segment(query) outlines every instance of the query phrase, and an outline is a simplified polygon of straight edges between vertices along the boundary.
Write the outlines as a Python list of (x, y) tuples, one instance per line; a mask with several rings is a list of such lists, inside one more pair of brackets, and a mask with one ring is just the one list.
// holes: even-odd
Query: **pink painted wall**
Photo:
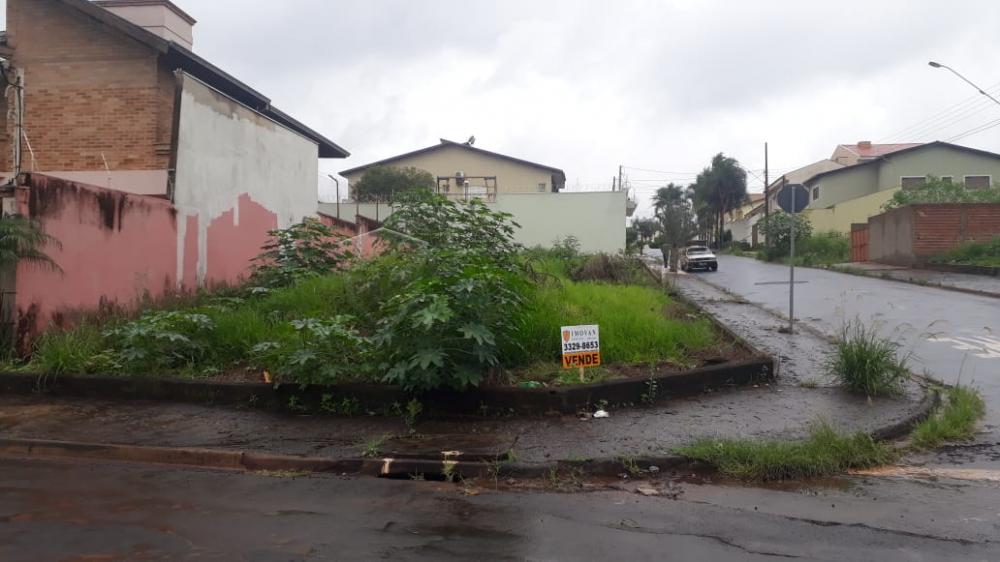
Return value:
[(331, 228), (334, 232), (347, 238), (355, 239), (351, 250), (363, 257), (372, 257), (380, 254), (383, 250), (380, 240), (375, 236), (363, 236), (367, 233), (380, 227), (380, 223), (360, 215), (356, 216), (356, 224), (319, 212), (319, 219), (325, 225)]
[(268, 240), (268, 231), (276, 229), (278, 224), (276, 215), (252, 200), (247, 194), (242, 194), (238, 200), (239, 209), (238, 214), (233, 210), (227, 211), (211, 222), (208, 228), (207, 269), (207, 279), (209, 283), (220, 283), (237, 284), (246, 276), (248, 264), (260, 253), (260, 249)]
[[(179, 216), (171, 203), (163, 198), (143, 196), (80, 184), (32, 173), (17, 193), (20, 214), (39, 220), (47, 233), (58, 239), (62, 247), (50, 246), (44, 250), (60, 265), (62, 273), (20, 263), (17, 270), (16, 303), (18, 318), (19, 349), (26, 352), (31, 340), (41, 331), (52, 325), (71, 325), (80, 312), (97, 309), (106, 303), (128, 307), (143, 297), (158, 298), (172, 292), (191, 290), (197, 286), (197, 266), (202, 258), (207, 259), (205, 284), (239, 283), (249, 270), (250, 262), (267, 238), (267, 231), (276, 228), (277, 216), (243, 194), (239, 199), (239, 221), (235, 220), (235, 209), (213, 219), (207, 227), (206, 256), (199, 256), (199, 216)], [(178, 220), (184, 221), (185, 228), (182, 241), (178, 235)], [(178, 243), (183, 244), (183, 262), (178, 266)]]

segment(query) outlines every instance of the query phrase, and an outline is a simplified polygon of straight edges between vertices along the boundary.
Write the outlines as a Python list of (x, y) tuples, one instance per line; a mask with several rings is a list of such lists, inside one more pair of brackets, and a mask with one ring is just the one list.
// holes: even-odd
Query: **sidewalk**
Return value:
[(982, 275), (943, 272), (925, 269), (916, 269), (869, 262), (830, 265), (831, 270), (848, 273), (898, 281), (1000, 298), (1000, 277), (994, 277)]
[(159, 402), (116, 402), (92, 399), (61, 399), (42, 396), (0, 396), (0, 439), (31, 439), (155, 447), (194, 448), (344, 460), (361, 458), (366, 449), (371, 456), (405, 459), (441, 459), (443, 451), (458, 451), (462, 460), (491, 461), (513, 453), (519, 463), (536, 466), (557, 461), (610, 460), (625, 458), (652, 459), (670, 457), (673, 449), (704, 437), (803, 438), (810, 423), (820, 418), (845, 431), (878, 432), (911, 419), (926, 408), (921, 389), (913, 384), (902, 398), (877, 400), (872, 404), (832, 387), (822, 376), (822, 360), (832, 347), (826, 340), (804, 331), (793, 336), (779, 333), (780, 320), (761, 309), (740, 302), (690, 276), (677, 276), (678, 289), (752, 343), (781, 359), (777, 380), (769, 385), (720, 391), (693, 398), (662, 400), (653, 406), (611, 411), (608, 419), (551, 416), (527, 418), (471, 418), (418, 421), (411, 435), (399, 418), (367, 417), (292, 416), (265, 412)]

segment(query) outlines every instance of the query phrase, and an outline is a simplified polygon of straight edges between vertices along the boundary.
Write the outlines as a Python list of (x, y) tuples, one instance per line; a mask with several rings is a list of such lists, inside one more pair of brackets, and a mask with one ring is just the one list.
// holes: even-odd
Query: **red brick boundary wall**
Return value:
[(919, 265), (927, 262), (930, 258), (953, 249), (963, 243), (972, 241), (983, 242), (1000, 235), (1000, 203), (963, 203), (959, 204), (919, 204), (898, 208), (870, 218), (868, 224), (869, 246), (869, 260), (896, 265)]

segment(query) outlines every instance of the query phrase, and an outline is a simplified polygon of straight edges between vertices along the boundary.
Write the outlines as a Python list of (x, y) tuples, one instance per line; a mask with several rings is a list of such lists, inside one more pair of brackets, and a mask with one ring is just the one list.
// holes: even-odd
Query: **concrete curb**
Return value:
[(928, 282), (921, 282), (910, 279), (903, 279), (892, 277), (884, 277), (873, 272), (850, 268), (842, 268), (834, 266), (829, 266), (825, 267), (815, 267), (812, 269), (818, 269), (832, 271), (839, 273), (881, 280), (891, 281), (910, 285), (927, 287), (983, 297), (1000, 299), (1000, 293), (991, 292)]
[[(623, 474), (634, 476), (651, 473), (650, 467), (656, 467), (657, 471), (689, 471), (694, 468), (704, 469), (705, 465), (690, 458), (674, 454), (583, 460), (562, 460), (543, 463), (464, 461), (457, 457), (436, 459), (396, 458), (372, 458), (338, 459), (275, 454), (237, 450), (109, 444), (35, 439), (0, 439), (0, 457), (95, 460), (169, 465), (226, 470), (316, 473), (350, 473), (376, 477), (406, 479), (427, 476), (434, 478), (503, 478), (512, 477), (535, 478), (543, 477), (558, 478), (568, 475), (582, 475), (615, 477)], [(925, 390), (925, 396), (914, 412), (904, 419), (870, 432), (873, 439), (880, 441), (894, 440), (904, 436), (917, 424), (927, 418), (940, 404), (940, 392)]]

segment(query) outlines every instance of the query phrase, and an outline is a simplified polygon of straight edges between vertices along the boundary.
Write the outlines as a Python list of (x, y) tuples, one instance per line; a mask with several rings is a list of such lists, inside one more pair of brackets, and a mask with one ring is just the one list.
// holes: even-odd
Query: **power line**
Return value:
[(1000, 119), (997, 119), (971, 129), (947, 139), (946, 142), (952, 142), (980, 133), (997, 126), (1000, 125)]
[[(950, 119), (953, 119), (958, 114), (980, 105), (985, 101), (980, 96), (974, 95), (935, 114), (894, 132), (878, 140), (877, 142), (884, 142), (888, 140), (897, 139), (913, 135), (915, 132), (934, 127)], [(987, 90), (991, 90), (1000, 88), (1000, 81), (999, 83), (990, 86)]]

